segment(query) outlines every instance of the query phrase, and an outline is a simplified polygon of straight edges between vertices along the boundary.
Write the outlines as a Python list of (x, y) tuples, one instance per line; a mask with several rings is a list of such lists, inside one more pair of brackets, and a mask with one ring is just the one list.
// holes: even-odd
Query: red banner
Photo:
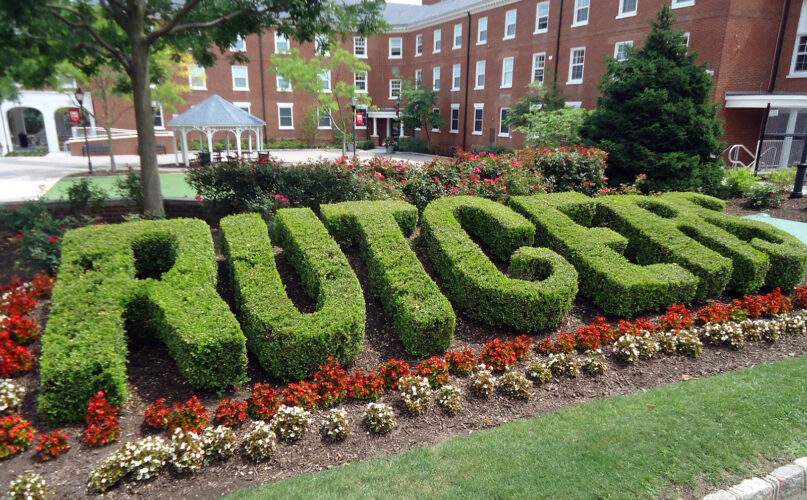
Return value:
[(68, 115), (69, 123), (79, 124), (83, 122), (82, 121), (81, 113), (79, 108), (68, 108)]
[(362, 127), (366, 126), (366, 110), (357, 110), (356, 113), (356, 126)]

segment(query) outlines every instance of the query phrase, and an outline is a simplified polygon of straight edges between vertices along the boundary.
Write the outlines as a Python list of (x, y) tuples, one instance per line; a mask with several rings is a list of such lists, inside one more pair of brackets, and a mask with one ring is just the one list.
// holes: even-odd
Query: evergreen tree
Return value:
[(665, 5), (653, 22), (644, 47), (638, 50), (628, 48), (627, 59), (621, 62), (609, 57), (605, 74), (599, 86), (602, 95), (598, 99), (598, 108), (589, 114), (580, 134), (585, 140), (609, 153), (608, 174), (612, 183), (630, 182), (639, 174), (647, 174), (647, 181), (641, 188), (648, 191), (691, 190), (713, 191), (722, 179), (720, 156), (723, 145), (718, 138), (722, 135), (722, 120), (717, 118), (718, 105), (710, 100), (713, 85), (711, 76), (706, 71), (706, 64), (697, 62), (698, 53), (688, 53), (683, 34), (672, 30), (675, 20), (670, 7)]

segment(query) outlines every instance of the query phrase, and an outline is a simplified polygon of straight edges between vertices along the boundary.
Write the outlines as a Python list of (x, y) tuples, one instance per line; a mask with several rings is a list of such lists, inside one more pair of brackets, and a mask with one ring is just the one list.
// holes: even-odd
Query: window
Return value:
[(356, 88), (356, 92), (361, 93), (367, 93), (367, 71), (363, 71), (358, 73), (354, 73), (354, 85)]
[(798, 35), (796, 46), (794, 52), (791, 70), (791, 75), (807, 76), (807, 35)]
[(324, 92), (331, 92), (331, 70), (326, 70), (321, 73), (318, 76), (322, 84), (322, 88)]
[(483, 44), (487, 42), (488, 19), (487, 17), (483, 17), (478, 20), (478, 33), (477, 44)]
[(279, 32), (275, 32), (275, 53), (287, 53), (290, 49), (290, 44), (288, 36)]
[(483, 129), (483, 120), (484, 104), (474, 104), (474, 114), (473, 135), (482, 135)]
[(156, 102), (152, 102), (153, 118), (153, 123), (155, 128), (160, 129), (164, 128), (163, 110), (162, 105)]
[(578, 48), (572, 48), (570, 52), (570, 56), (569, 79), (567, 84), (579, 84), (583, 82), (585, 55), (585, 47)]
[(451, 104), (451, 109), (450, 133), (458, 133), (460, 114), (459, 104)]
[(417, 34), (416, 37), (416, 48), (415, 55), (417, 56), (421, 56), (423, 51), (423, 35), (421, 34)]
[(506, 124), (505, 126), (505, 121), (508, 115), (508, 108), (501, 108), (500, 113), (499, 137), (510, 137), (510, 129)]
[(575, 0), (574, 21), (572, 27), (578, 26), (587, 25), (589, 20), (589, 12), (590, 0)]
[[(433, 113), (435, 116), (439, 118), (440, 115), (439, 108), (433, 108)], [(440, 130), (439, 126), (433, 126), (431, 130), (433, 132), (440, 132)]]
[(550, 1), (542, 1), (537, 4), (536, 11), (536, 22), (535, 33), (546, 33), (548, 30), (549, 21), (550, 5)]
[(331, 129), (332, 127), (331, 116), (330, 112), (326, 109), (318, 108), (318, 129)]
[(695, 5), (695, 0), (672, 0), (672, 8), (678, 8), (691, 6)]
[(402, 58), (402, 37), (393, 37), (389, 39), (389, 58)]
[(330, 56), (329, 48), (330, 46), (328, 35), (324, 34), (319, 34), (315, 36), (315, 55), (324, 56)]
[(390, 79), (389, 84), (389, 99), (397, 99), (400, 97), (402, 86), (402, 81), (399, 79)]
[(248, 70), (247, 66), (232, 66), (231, 68), (232, 74), (233, 90), (249, 90), (248, 79)]
[(546, 55), (542, 52), (533, 54), (532, 73), (531, 82), (537, 82), (542, 84), (544, 82), (545, 70)]
[(690, 39), (690, 32), (685, 32), (683, 35), (684, 39), (683, 44), (685, 47), (689, 47)]
[(189, 85), (192, 90), (206, 90), (206, 75), (205, 68), (201, 66), (195, 65), (189, 65)]
[(456, 91), (460, 90), (461, 78), (461, 64), (454, 64), (452, 70), (452, 86), (451, 90)]
[(623, 42), (616, 42), (615, 47), (614, 57), (620, 62), (626, 60), (627, 56), (627, 47), (633, 47), (633, 41), (625, 41)]
[(433, 53), (439, 53), (441, 50), (441, 30), (437, 28), (434, 32)]
[(485, 85), (485, 79), (486, 61), (477, 61), (476, 66), (476, 72), (475, 89), (484, 89)]
[(248, 113), (251, 113), (251, 103), (247, 102), (233, 102), (234, 105), (239, 108)]
[(638, 0), (620, 0), (619, 10), (618, 13), (617, 18), (629, 17), (637, 15)]
[(417, 88), (421, 88), (422, 86), (422, 70), (419, 69), (415, 71), (415, 87)]
[(513, 9), (506, 12), (505, 19), (505, 28), (504, 39), (511, 39), (515, 37), (516, 29), (516, 24), (517, 10)]
[(280, 75), (277, 75), (277, 92), (291, 92), (292, 88), (291, 84), (287, 79)]
[(501, 88), (511, 88), (513, 83), (513, 73), (514, 57), (508, 57), (503, 59), (502, 64), (502, 75)]
[(294, 128), (293, 123), (293, 103), (278, 103), (278, 128), (282, 130), (290, 130)]
[(57, 76), (59, 88), (64, 89), (77, 89), (77, 83), (75, 78), (71, 76), (67, 75), (59, 75)]
[(242, 36), (238, 35), (235, 42), (230, 46), (230, 52), (246, 52), (246, 45), (245, 40)]
[(462, 44), (462, 24), (455, 24), (453, 32), (454, 33), (453, 40), (453, 49), (457, 49), (461, 48)]
[(433, 70), (433, 90), (440, 90), (441, 74), (441, 68), (439, 67), (434, 67)]
[(356, 36), (353, 38), (354, 48), (354, 55), (361, 58), (367, 58), (367, 37), (362, 37)]

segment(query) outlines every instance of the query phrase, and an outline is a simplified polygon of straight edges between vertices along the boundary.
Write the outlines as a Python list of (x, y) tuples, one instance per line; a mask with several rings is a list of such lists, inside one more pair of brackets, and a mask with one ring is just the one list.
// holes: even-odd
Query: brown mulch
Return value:
[(776, 208), (763, 209), (750, 207), (745, 199), (737, 198), (727, 200), (726, 214), (743, 216), (762, 212), (769, 213), (772, 217), (797, 221), (802, 222), (807, 222), (807, 198), (797, 199), (792, 199), (786, 198), (782, 207)]

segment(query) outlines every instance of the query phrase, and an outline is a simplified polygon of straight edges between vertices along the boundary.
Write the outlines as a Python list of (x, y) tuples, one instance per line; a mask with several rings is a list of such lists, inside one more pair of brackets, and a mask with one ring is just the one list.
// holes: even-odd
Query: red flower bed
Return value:
[(790, 299), (782, 294), (778, 287), (772, 292), (766, 295), (751, 297), (745, 296), (741, 299), (735, 299), (732, 304), (735, 309), (745, 311), (750, 318), (771, 317), (788, 312), (792, 309), (792, 304)]
[(355, 370), (352, 375), (348, 380), (349, 393), (352, 398), (364, 400), (376, 400), (384, 393), (384, 379), (373, 371), (365, 374), (362, 370)]
[(42, 270), (32, 279), (32, 284), (34, 289), (35, 295), (38, 299), (41, 299), (50, 297), (55, 280)]
[(630, 334), (636, 336), (644, 335), (645, 332), (654, 333), (656, 330), (655, 326), (645, 318), (639, 318), (632, 322), (624, 320), (619, 320), (618, 330), (621, 335)]
[(44, 434), (39, 436), (36, 449), (42, 461), (48, 461), (68, 451), (71, 447), (68, 441), (68, 434), (61, 430), (57, 430), (49, 434)]
[(267, 383), (257, 383), (253, 386), (251, 395), (247, 400), (248, 407), (247, 412), (253, 418), (261, 420), (269, 420), (275, 415), (280, 405), (280, 392)]
[(515, 355), (517, 361), (521, 361), (529, 359), (530, 355), (530, 352), (533, 340), (532, 338), (525, 335), (522, 335), (508, 342), (507, 342), (511, 347)]
[(218, 406), (215, 415), (216, 422), (221, 425), (232, 428), (239, 428), (247, 418), (247, 403), (236, 400), (224, 399)]
[(320, 366), (318, 371), (314, 375), (314, 382), (318, 398), (317, 403), (321, 408), (328, 408), (334, 406), (345, 398), (347, 393), (347, 373), (341, 366), (339, 362), (329, 357), (324, 365)]
[(32, 354), (26, 347), (17, 345), (11, 338), (9, 332), (5, 331), (0, 331), (0, 377), (6, 378), (14, 376), (32, 369), (34, 364), (34, 359)]
[(0, 418), (0, 459), (5, 458), (20, 452), (26, 449), (33, 443), (35, 435), (37, 431), (32, 426), (31, 422), (17, 415)]
[(463, 377), (471, 375), (476, 364), (476, 356), (473, 350), (466, 346), (463, 350), (450, 352), (445, 355), (445, 359), (450, 373), (454, 375)]
[(697, 311), (697, 315), (700, 320), (705, 323), (724, 323), (734, 320), (735, 312), (733, 305), (727, 305), (714, 303)]
[(448, 379), (448, 368), (446, 362), (435, 356), (432, 356), (417, 366), (416, 371), (417, 375), (427, 378), (431, 387), (438, 387), (444, 385)]
[(103, 391), (99, 391), (88, 403), (88, 409), (85, 418), (87, 426), (84, 432), (84, 443), (92, 447), (101, 446), (120, 438), (121, 426), (118, 420), (119, 407), (111, 405), (107, 400)]
[(792, 301), (793, 306), (801, 308), (807, 308), (807, 285), (796, 289), (793, 294)]
[(692, 312), (686, 306), (680, 305), (673, 305), (669, 307), (668, 306), (666, 315), (660, 318), (659, 323), (659, 329), (665, 331), (673, 331), (678, 332), (684, 329), (691, 327), (694, 323)]
[(501, 371), (516, 362), (516, 355), (512, 345), (510, 343), (502, 341), (497, 337), (491, 341), (486, 343), (482, 350), (480, 357), (481, 362), (495, 371)]
[(312, 384), (306, 381), (301, 381), (297, 383), (290, 383), (283, 392), (283, 404), (289, 406), (297, 406), (307, 410), (315, 410), (317, 406), (318, 395), (316, 387)]
[(4, 287), (0, 288), (0, 297), (2, 297), (0, 304), (0, 312), (8, 316), (23, 316), (33, 311), (37, 304), (36, 295), (35, 291), (30, 287), (26, 287), (16, 276)]
[(175, 403), (173, 409), (169, 409), (165, 404), (165, 399), (161, 398), (150, 404), (145, 411), (144, 421), (146, 424), (159, 429), (172, 430), (178, 427), (184, 430), (199, 433), (209, 424), (210, 418), (208, 412), (197, 396), (193, 396), (183, 404)]
[(576, 349), (584, 352), (589, 351), (594, 351), (598, 349), (603, 345), (613, 343), (616, 339), (616, 335), (609, 324), (604, 317), (597, 317), (594, 323), (578, 329), (575, 334)]
[(29, 344), (38, 338), (40, 334), (39, 328), (35, 320), (27, 316), (11, 315), (0, 321), (0, 331), (7, 331), (13, 342), (19, 345), (25, 345)]
[(411, 368), (409, 364), (401, 360), (395, 359), (390, 359), (381, 366), (380, 371), (380, 376), (384, 383), (384, 388), (397, 389), (398, 380), (407, 376), (411, 375)]

